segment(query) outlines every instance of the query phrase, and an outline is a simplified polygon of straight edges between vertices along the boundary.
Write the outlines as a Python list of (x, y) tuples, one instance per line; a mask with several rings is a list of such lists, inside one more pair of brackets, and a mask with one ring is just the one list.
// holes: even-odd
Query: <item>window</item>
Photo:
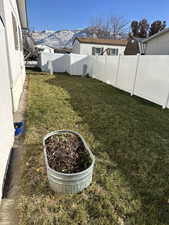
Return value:
[(14, 39), (15, 49), (18, 50), (19, 50), (19, 44), (18, 35), (18, 31), (17, 27), (16, 20), (13, 14), (12, 15), (12, 19), (13, 27)]
[(109, 48), (108, 53), (108, 55), (113, 56), (114, 55), (118, 55), (118, 49), (113, 48)]
[(103, 51), (103, 48), (97, 48), (93, 47), (92, 50), (92, 55), (101, 55)]

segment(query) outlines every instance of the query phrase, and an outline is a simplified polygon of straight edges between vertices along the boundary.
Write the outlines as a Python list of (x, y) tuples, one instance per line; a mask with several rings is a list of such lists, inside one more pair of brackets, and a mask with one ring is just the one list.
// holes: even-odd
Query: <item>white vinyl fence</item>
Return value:
[[(169, 56), (163, 55), (146, 55), (142, 56), (138, 55), (130, 56), (125, 56), (121, 55), (117, 56), (92, 56), (73, 54), (68, 55), (60, 54), (56, 54), (42, 53), (41, 58), (43, 63), (41, 67), (42, 71), (47, 71), (47, 61), (52, 60), (54, 72), (67, 72), (71, 75), (84, 75), (87, 73), (92, 77), (102, 81), (115, 87), (125, 91), (131, 94), (131, 95), (135, 95), (148, 100), (152, 102), (160, 105), (164, 108), (169, 107)], [(88, 68), (86, 73), (85, 68)]]
[(92, 77), (93, 77), (104, 82), (112, 85), (120, 89), (130, 93), (131, 95), (135, 95), (143, 98), (160, 105), (164, 108), (167, 107), (169, 108), (169, 56), (159, 56), (151, 55), (141, 56), (99, 56), (98, 57), (92, 56), (90, 57), (92, 62), (90, 66), (90, 70)]
[(70, 74), (73, 75), (86, 75), (84, 74), (88, 71), (85, 71), (85, 64), (86, 66), (86, 70), (88, 66), (88, 63), (89, 57), (85, 55), (71, 54), (72, 55), (68, 55), (70, 62), (69, 60), (69, 64), (67, 68), (70, 68), (66, 71)]
[(72, 75), (83, 75), (84, 73), (84, 65), (88, 65), (88, 61), (89, 57), (85, 55), (69, 54), (58, 54), (46, 53), (42, 52), (40, 56), (40, 60), (39, 65), (42, 71), (44, 72), (48, 72), (48, 62), (51, 61), (53, 66), (53, 71), (56, 72), (66, 72)]
[(65, 72), (66, 70), (66, 64), (67, 66), (66, 59), (66, 55), (62, 54), (55, 54), (42, 52), (40, 55), (40, 60), (39, 65), (42, 71), (47, 72), (48, 72), (48, 62), (51, 61), (53, 65), (54, 68), (54, 72)]

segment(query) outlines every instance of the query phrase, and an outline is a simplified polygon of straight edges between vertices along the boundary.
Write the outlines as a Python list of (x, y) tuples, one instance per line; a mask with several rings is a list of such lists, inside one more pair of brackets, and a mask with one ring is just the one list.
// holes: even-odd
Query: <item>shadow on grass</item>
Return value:
[[(114, 171), (118, 171), (124, 178), (124, 183), (118, 184), (119, 191), (118, 196), (113, 196), (117, 210), (123, 214), (126, 222), (125, 224), (149, 225), (151, 224), (156, 225), (169, 224), (169, 159), (168, 154), (169, 150), (169, 140), (168, 136), (169, 130), (169, 114), (168, 110), (163, 110), (158, 106), (147, 101), (136, 97), (131, 97), (127, 94), (101, 82), (91, 79), (77, 77), (63, 76), (58, 76), (55, 78), (51, 78), (46, 81), (50, 85), (62, 88), (69, 94), (70, 98), (68, 100), (74, 110), (81, 118), (83, 123), (87, 124), (91, 133), (99, 144), (98, 147), (91, 146), (94, 153), (98, 159), (96, 171), (96, 182), (108, 193), (113, 193), (115, 190), (113, 185), (116, 185), (117, 180), (122, 178), (116, 177)], [(126, 193), (120, 192), (124, 185), (132, 194), (133, 198)], [(138, 207), (133, 205), (132, 201), (141, 201)], [(126, 208), (120, 206), (120, 201), (126, 202)], [(105, 177), (101, 176), (102, 171), (105, 171)], [(130, 204), (133, 210), (129, 210)]]

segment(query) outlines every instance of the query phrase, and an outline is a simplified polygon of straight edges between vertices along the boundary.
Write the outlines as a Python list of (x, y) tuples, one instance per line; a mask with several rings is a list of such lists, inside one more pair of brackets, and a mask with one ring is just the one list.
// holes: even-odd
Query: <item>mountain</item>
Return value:
[[(35, 40), (36, 44), (48, 45), (48, 46), (56, 48), (62, 48), (66, 47), (67, 48), (71, 48), (72, 46), (73, 40), (77, 37), (95, 37), (109, 39), (109, 38), (113, 38), (115, 36), (110, 32), (106, 32), (96, 27), (89, 27), (82, 30), (65, 30), (53, 31), (47, 30), (39, 32), (38, 31), (34, 31), (31, 33), (34, 40)], [(116, 39), (125, 39), (128, 37), (125, 35), (121, 35), (117, 34), (116, 37)]]
[(72, 46), (73, 41), (75, 37), (88, 37), (88, 35), (86, 31), (84, 30), (69, 30), (51, 31), (47, 30), (42, 32), (34, 31), (32, 32), (32, 36), (36, 43), (37, 44), (47, 45), (56, 48), (62, 48), (64, 47), (71, 48)]

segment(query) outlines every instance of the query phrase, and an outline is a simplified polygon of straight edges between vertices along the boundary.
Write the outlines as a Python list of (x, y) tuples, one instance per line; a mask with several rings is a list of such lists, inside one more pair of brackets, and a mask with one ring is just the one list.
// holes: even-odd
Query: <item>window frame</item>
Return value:
[[(108, 53), (109, 56), (118, 56), (119, 52), (119, 49), (117, 48), (109, 48)], [(113, 52), (114, 50), (114, 54)]]
[[(92, 47), (92, 55), (98, 56), (101, 55), (102, 51), (103, 53), (104, 48), (102, 47)], [(99, 52), (96, 51), (99, 49)]]

